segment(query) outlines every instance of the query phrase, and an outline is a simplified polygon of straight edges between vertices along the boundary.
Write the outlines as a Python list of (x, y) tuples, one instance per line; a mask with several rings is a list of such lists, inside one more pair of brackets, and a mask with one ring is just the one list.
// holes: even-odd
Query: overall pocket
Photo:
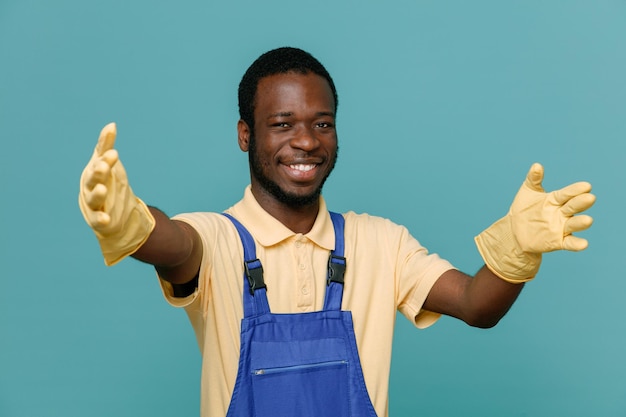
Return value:
[(321, 416), (348, 417), (350, 413), (350, 407), (348, 370), (349, 364), (345, 359), (324, 362), (301, 364), (289, 366), (257, 369), (252, 371), (254, 406), (257, 416), (298, 417)]

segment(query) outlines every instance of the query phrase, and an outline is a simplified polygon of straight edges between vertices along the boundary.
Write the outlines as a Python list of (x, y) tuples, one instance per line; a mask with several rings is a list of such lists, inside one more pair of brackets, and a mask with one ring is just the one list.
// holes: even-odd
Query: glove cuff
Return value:
[(538, 272), (541, 262), (542, 257), (540, 253), (531, 253), (522, 251), (513, 234), (509, 216), (505, 216), (474, 238), (475, 242), (480, 253), (487, 267), (496, 275), (507, 282), (514, 283), (522, 283), (532, 280)]
[(155, 220), (145, 203), (140, 199), (135, 197), (136, 203), (129, 213), (126, 221), (121, 229), (118, 233), (111, 235), (102, 235), (98, 231), (94, 230), (99, 242), (106, 266), (111, 266), (117, 263), (136, 252), (147, 240), (155, 226)]

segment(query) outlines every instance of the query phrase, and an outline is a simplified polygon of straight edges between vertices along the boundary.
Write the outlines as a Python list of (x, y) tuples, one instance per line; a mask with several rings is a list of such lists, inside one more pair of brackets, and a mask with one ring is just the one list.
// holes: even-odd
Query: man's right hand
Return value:
[(99, 241), (106, 265), (112, 265), (135, 252), (147, 239), (154, 228), (155, 221), (147, 206), (138, 198), (134, 195), (128, 183), (126, 172), (114, 147), (116, 135), (116, 127), (114, 123), (110, 123), (102, 129), (99, 139), (91, 159), (83, 171), (80, 183), (79, 206), (87, 223), (94, 231)]

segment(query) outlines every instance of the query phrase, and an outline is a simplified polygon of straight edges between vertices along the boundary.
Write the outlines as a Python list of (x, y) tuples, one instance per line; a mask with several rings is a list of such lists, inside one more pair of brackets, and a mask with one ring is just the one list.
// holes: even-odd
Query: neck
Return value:
[(253, 195), (261, 207), (273, 217), (280, 221), (285, 226), (295, 233), (307, 234), (312, 228), (319, 212), (319, 198), (313, 203), (301, 206), (292, 206), (277, 200), (275, 197), (260, 187), (254, 187), (254, 184), (251, 189)]

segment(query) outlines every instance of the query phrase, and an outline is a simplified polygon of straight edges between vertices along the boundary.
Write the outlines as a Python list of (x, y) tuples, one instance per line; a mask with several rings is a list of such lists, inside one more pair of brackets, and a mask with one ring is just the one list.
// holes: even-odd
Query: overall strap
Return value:
[[(260, 261), (256, 256), (256, 247), (253, 238), (244, 226), (240, 222), (230, 215), (226, 213), (221, 213), (230, 220), (236, 228), (242, 243), (244, 251), (244, 290), (243, 297), (244, 317), (249, 317), (269, 313), (270, 311), (266, 293), (266, 288), (263, 277), (263, 269)], [(247, 285), (248, 291), (245, 290)]]
[(333, 225), (335, 233), (335, 249), (331, 252), (328, 263), (327, 288), (324, 303), (324, 310), (340, 310), (342, 301), (344, 282), (344, 277), (346, 266), (346, 260), (344, 256), (344, 228), (345, 220), (341, 214), (333, 212), (329, 212)]
[[(244, 317), (249, 317), (270, 312), (263, 275), (263, 269), (260, 261), (256, 256), (256, 247), (253, 238), (244, 226), (232, 216), (226, 213), (221, 213), (234, 224), (241, 240), (244, 251), (244, 290), (247, 285), (249, 291), (244, 291), (243, 297)], [(335, 235), (335, 248), (329, 256), (327, 278), (327, 287), (323, 310), (340, 310), (342, 301), (346, 260), (344, 256), (344, 227), (345, 221), (341, 213), (329, 212), (333, 224)]]

